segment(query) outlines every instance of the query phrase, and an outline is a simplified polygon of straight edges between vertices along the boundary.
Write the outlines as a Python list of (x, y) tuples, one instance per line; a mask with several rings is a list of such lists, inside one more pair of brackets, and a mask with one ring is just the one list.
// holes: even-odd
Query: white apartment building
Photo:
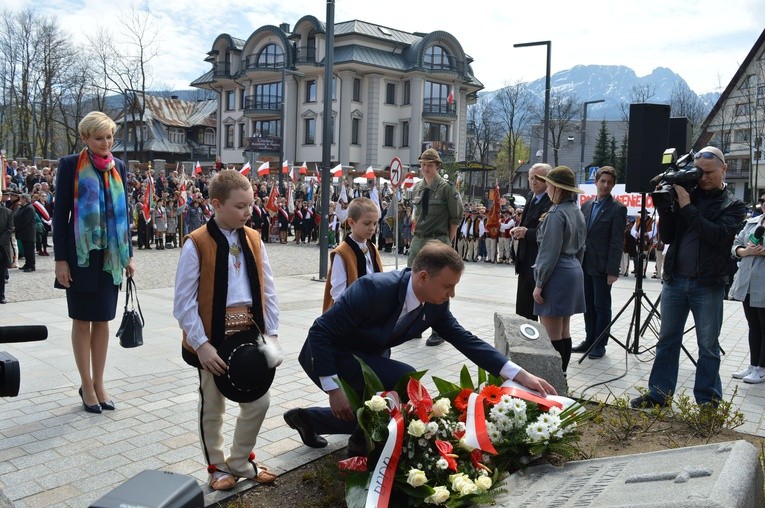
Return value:
[[(484, 87), (474, 76), (470, 65), (472, 61), (455, 37), (446, 32), (410, 33), (362, 21), (354, 20), (334, 24), (334, 61), (332, 87), (332, 161), (363, 172), (370, 164), (376, 169), (385, 169), (396, 155), (405, 164), (417, 164), (418, 157), (425, 147), (437, 148), (445, 160), (461, 160), (465, 153), (467, 106), (475, 101), (477, 92)], [(221, 33), (215, 40), (207, 59), (213, 68), (190, 85), (215, 91), (219, 98), (217, 141), (223, 163), (270, 161), (273, 171), (284, 158), (292, 164), (307, 162), (310, 172), (322, 159), (322, 146), (324, 81), (325, 25), (310, 14), (301, 18), (290, 31), (289, 24), (261, 26), (245, 40)]]

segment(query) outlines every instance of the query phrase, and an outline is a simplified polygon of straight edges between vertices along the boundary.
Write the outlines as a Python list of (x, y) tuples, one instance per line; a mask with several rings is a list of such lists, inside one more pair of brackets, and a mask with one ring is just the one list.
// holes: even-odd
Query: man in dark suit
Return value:
[(574, 348), (572, 352), (585, 352), (589, 350), (589, 358), (594, 359), (602, 358), (605, 354), (612, 314), (611, 287), (620, 275), (620, 265), (623, 248), (624, 229), (627, 211), (624, 205), (614, 200), (611, 193), (616, 182), (616, 173), (613, 167), (603, 166), (597, 171), (595, 178), (597, 193), (596, 198), (582, 204), (582, 212), (586, 220), (588, 228), (583, 266), (586, 308), (585, 315), (586, 339)]
[(6, 280), (8, 276), (8, 271), (13, 259), (13, 252), (11, 247), (12, 235), (14, 230), (13, 215), (10, 209), (3, 204), (2, 197), (2, 191), (0, 191), (0, 304), (6, 304), (5, 290)]
[(554, 388), (546, 381), (523, 370), (489, 344), (463, 328), (449, 311), (448, 303), (464, 269), (464, 262), (451, 245), (434, 240), (422, 247), (411, 268), (401, 271), (373, 273), (360, 278), (346, 289), (334, 305), (314, 322), (299, 356), (300, 364), (313, 382), (328, 394), (330, 407), (320, 408), (293, 409), (285, 413), (284, 418), (288, 425), (297, 430), (306, 445), (317, 448), (326, 446), (327, 441), (318, 434), (354, 434), (349, 444), (352, 453), (363, 453), (363, 445), (359, 443), (354, 412), (334, 378), (340, 378), (349, 383), (359, 394), (363, 394), (364, 382), (360, 367), (354, 356), (360, 357), (378, 376), (387, 390), (393, 389), (403, 375), (417, 371), (414, 367), (390, 357), (391, 348), (410, 340), (431, 327), (475, 364), (494, 374), (513, 380), (541, 393), (555, 393)]
[(515, 270), (518, 277), (516, 299), (516, 314), (536, 322), (537, 318), (533, 311), (534, 301), (532, 296), (535, 286), (533, 267), (538, 253), (537, 232), (540, 217), (550, 208), (552, 203), (546, 193), (546, 182), (537, 176), (545, 176), (552, 169), (549, 164), (539, 163), (530, 168), (528, 179), (532, 195), (528, 200), (523, 213), (521, 223), (510, 231), (511, 237), (518, 240), (517, 251), (515, 255)]

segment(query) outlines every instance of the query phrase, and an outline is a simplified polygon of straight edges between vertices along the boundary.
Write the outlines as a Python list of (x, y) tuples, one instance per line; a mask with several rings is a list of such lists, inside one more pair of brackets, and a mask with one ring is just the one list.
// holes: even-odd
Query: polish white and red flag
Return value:
[(245, 176), (248, 176), (251, 170), (251, 165), (249, 161), (247, 162), (246, 162), (240, 170), (240, 173)]
[(289, 173), (289, 177), (292, 182), (295, 183), (296, 183), (296, 178), (295, 169), (293, 165), (290, 169)]
[(199, 161), (197, 161), (195, 168), (194, 174), (197, 175), (202, 173), (202, 167)]
[(375, 175), (373, 167), (370, 165), (367, 169), (364, 175), (364, 178), (370, 179), (374, 179), (375, 177)]
[(447, 102), (450, 106), (453, 103), (454, 99), (454, 93), (453, 89), (450, 89), (450, 92), (447, 98)]
[(258, 169), (258, 175), (261, 176), (267, 176), (270, 172), (270, 163), (267, 161), (262, 163), (260, 167)]
[(302, 164), (299, 169), (299, 174), (302, 175), (307, 175), (307, 165), (305, 161)]
[(285, 174), (289, 174), (290, 170), (289, 169), (289, 162), (288, 160), (284, 160), (282, 166), (282, 173)]
[(331, 173), (333, 177), (342, 177), (343, 173), (342, 163), (340, 163), (331, 169)]

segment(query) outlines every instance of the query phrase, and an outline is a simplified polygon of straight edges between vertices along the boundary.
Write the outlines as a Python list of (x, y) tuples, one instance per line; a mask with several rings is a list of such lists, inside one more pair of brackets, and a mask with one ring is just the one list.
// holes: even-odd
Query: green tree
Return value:
[[(523, 138), (519, 137), (515, 138), (515, 145), (508, 150), (508, 144), (511, 138), (506, 135), (501, 142), (496, 158), (497, 176), (502, 187), (509, 186), (511, 179), (515, 177), (517, 168), (530, 159), (530, 148)], [(508, 159), (508, 153), (514, 153), (516, 158), (510, 162)]]
[(617, 146), (616, 141), (614, 136), (612, 135), (610, 139), (609, 146), (609, 160), (608, 165), (612, 166), (616, 166), (617, 156)]
[(605, 120), (602, 120), (600, 129), (599, 130), (594, 152), (593, 157), (592, 165), (599, 167), (607, 165), (611, 165), (611, 160), (608, 133)]

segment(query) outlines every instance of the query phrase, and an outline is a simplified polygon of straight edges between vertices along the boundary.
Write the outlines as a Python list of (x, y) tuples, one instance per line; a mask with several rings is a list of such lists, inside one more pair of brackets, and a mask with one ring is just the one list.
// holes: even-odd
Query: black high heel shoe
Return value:
[(79, 394), (82, 400), (82, 403), (84, 408), (87, 412), (96, 414), (100, 414), (102, 413), (102, 409), (100, 405), (96, 404), (97, 405), (88, 405), (85, 403), (82, 388), (81, 386), (79, 389)]
[(115, 405), (113, 401), (109, 400), (104, 402), (99, 402), (100, 406), (102, 410), (108, 410), (110, 411), (115, 410)]

